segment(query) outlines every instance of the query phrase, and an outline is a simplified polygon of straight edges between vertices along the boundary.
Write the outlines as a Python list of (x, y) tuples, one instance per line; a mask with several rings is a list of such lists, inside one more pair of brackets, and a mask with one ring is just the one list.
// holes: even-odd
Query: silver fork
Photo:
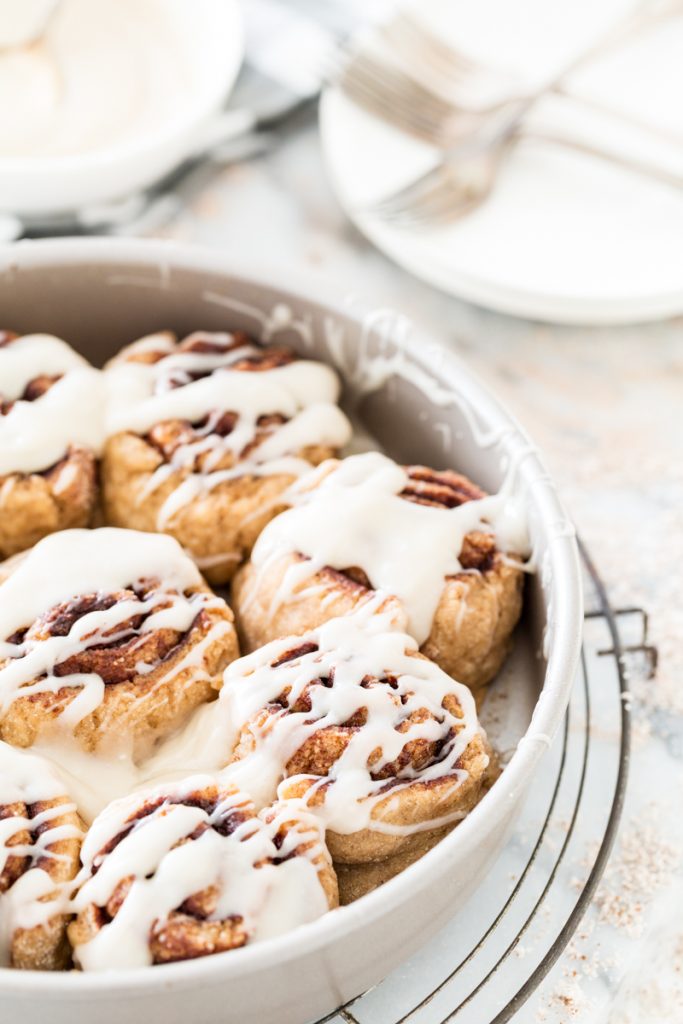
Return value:
[[(351, 98), (395, 126), (444, 151), (442, 161), (434, 168), (396, 193), (371, 207), (375, 212), (388, 219), (415, 223), (460, 217), (485, 200), (490, 193), (511, 145), (529, 133), (519, 126), (525, 113), (553, 83), (533, 95), (507, 97), (485, 109), (463, 108), (431, 91), (398, 66), (390, 66), (365, 50), (352, 56), (340, 77), (340, 84)], [(660, 168), (573, 138), (536, 131), (533, 137), (611, 162), (633, 172), (651, 177), (677, 188), (683, 185), (681, 178)], [(572, 70), (624, 35), (625, 24), (634, 25), (634, 18), (629, 18), (613, 27), (556, 78), (558, 84)], [(676, 10), (681, 8), (681, 0), (675, 0)], [(671, 12), (673, 0), (667, 0)]]
[(500, 117), (513, 118), (520, 109), (527, 109), (529, 100), (516, 98), (507, 99), (485, 109), (476, 110), (436, 94), (414, 78), (410, 73), (397, 65), (390, 64), (367, 51), (361, 50), (350, 55), (339, 71), (337, 82), (346, 95), (355, 102), (394, 126), (428, 144), (444, 150), (482, 130), (484, 126), (493, 124)]
[[(683, 12), (683, 0), (655, 0), (644, 8), (621, 19), (550, 81), (533, 92), (520, 92), (518, 84), (509, 73), (490, 68), (455, 51), (447, 43), (435, 38), (408, 13), (399, 13), (380, 29), (404, 63), (389, 62), (366, 45), (346, 55), (338, 67), (336, 77), (339, 85), (350, 98), (400, 129), (438, 148), (446, 149), (483, 128), (520, 121), (540, 98), (552, 92), (568, 95), (566, 82), (570, 73), (613, 48), (636, 31)], [(586, 98), (570, 96), (573, 101), (601, 111), (616, 119), (675, 143), (683, 143), (683, 136), (644, 123), (627, 113)], [(412, 65), (434, 70), (450, 87), (447, 96), (435, 91), (408, 69)]]
[[(469, 57), (434, 35), (412, 11), (403, 9), (381, 26), (381, 35), (406, 67), (417, 66), (427, 68), (432, 82), (438, 83), (447, 94), (454, 93), (453, 104), (462, 110), (467, 110), (467, 90), (469, 90), (475, 110), (479, 112), (491, 111), (530, 97), (520, 89), (516, 76)], [(542, 90), (542, 94), (553, 94), (602, 113), (669, 141), (683, 143), (683, 135), (655, 126), (624, 110), (616, 110), (598, 99), (586, 97), (572, 90), (569, 72), (610, 51), (644, 28), (650, 28), (659, 22), (683, 13), (683, 0), (653, 0), (635, 10), (580, 56), (562, 76), (552, 81)], [(483, 93), (497, 97), (483, 107), (476, 100)]]
[(622, 168), (678, 189), (683, 189), (683, 176), (629, 158), (617, 156), (590, 144), (556, 135), (512, 128), (503, 132), (493, 141), (475, 142), (458, 147), (457, 156), (448, 153), (435, 167), (397, 192), (363, 209), (364, 213), (370, 212), (388, 222), (407, 227), (426, 226), (454, 221), (472, 212), (489, 197), (504, 166), (505, 160), (514, 144), (521, 139), (530, 139), (544, 142), (616, 164)]
[(509, 101), (499, 110), (483, 116), (469, 111), (463, 112), (406, 76), (399, 68), (391, 68), (367, 53), (359, 53), (354, 57), (341, 81), (348, 95), (367, 109), (404, 131), (442, 150), (444, 155), (437, 166), (393, 195), (372, 205), (372, 211), (385, 219), (417, 224), (445, 218), (456, 219), (471, 211), (488, 197), (503, 166), (505, 158), (513, 144), (524, 138), (532, 138), (607, 161), (629, 171), (653, 178), (673, 187), (683, 187), (683, 179), (660, 168), (567, 136), (531, 130), (518, 125), (517, 112), (527, 109), (528, 100)]

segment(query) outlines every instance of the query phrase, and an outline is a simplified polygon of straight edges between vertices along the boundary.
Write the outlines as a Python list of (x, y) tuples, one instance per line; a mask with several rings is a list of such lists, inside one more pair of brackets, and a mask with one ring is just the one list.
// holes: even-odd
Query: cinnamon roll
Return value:
[(338, 881), (340, 904), (346, 906), (384, 884), (409, 867), (428, 852), (452, 831), (454, 825), (449, 825), (439, 829), (417, 834), (408, 847), (402, 849), (390, 856), (377, 860), (360, 863), (344, 863), (338, 862), (335, 866)]
[(76, 963), (84, 970), (102, 970), (184, 960), (231, 950), (261, 939), (280, 934), (317, 917), (338, 904), (336, 878), (315, 817), (288, 804), (277, 804), (257, 815), (251, 800), (219, 775), (200, 775), (115, 801), (93, 822), (82, 848), (83, 881), (73, 903), (78, 916), (68, 929)]
[(300, 636), (277, 640), (232, 664), (226, 672), (218, 704), (227, 720), (233, 772), (262, 798), (298, 799), (319, 817), (326, 828), (326, 841), (335, 862), (358, 863), (379, 860), (422, 843), (422, 834), (460, 821), (480, 797), (490, 759), (486, 737), (479, 724), (472, 694), (418, 652), (416, 642), (396, 628), (391, 616), (368, 606), (356, 612), (330, 621)]
[[(340, 905), (347, 905), (384, 884), (420, 859), (452, 831), (459, 821), (455, 821), (436, 829), (415, 834), (410, 844), (399, 848), (398, 852), (379, 860), (360, 863), (345, 863), (337, 862), (335, 866), (339, 889)], [(489, 763), (483, 776), (480, 797), (483, 797), (500, 775), (500, 764), (495, 751), (488, 747)]]
[(79, 864), (79, 852), (83, 827), (76, 810), (56, 775), (44, 760), (0, 743), (0, 965), (29, 969), (54, 970), (66, 968), (70, 961), (70, 949), (66, 935), (68, 916), (64, 908), (65, 885), (76, 876)]
[(100, 374), (62, 340), (48, 335), (29, 335), (20, 337), (7, 331), (0, 331), (0, 558), (5, 558), (29, 547), (43, 537), (58, 530), (89, 525), (97, 498), (96, 460), (103, 438), (103, 388)]
[(513, 503), (505, 494), (488, 496), (464, 476), (450, 471), (439, 472), (420, 466), (401, 467), (376, 452), (327, 463), (291, 491), (294, 506), (268, 525), (257, 541), (250, 560), (238, 574), (233, 585), (233, 604), (243, 649), (250, 651), (278, 636), (302, 632), (360, 605), (377, 589), (398, 596), (408, 614), (408, 631), (419, 641), (421, 651), (451, 675), (477, 692), (495, 676), (508, 652), (513, 630), (521, 612), (523, 574), (517, 560), (505, 552), (525, 553), (528, 540)]
[(29, 552), (10, 560), (8, 577), (0, 585), (0, 738), (20, 747), (30, 746), (38, 737), (58, 728), (68, 731), (86, 751), (127, 744), (138, 757), (156, 740), (176, 728), (191, 710), (212, 697), (224, 666), (238, 654), (232, 614), (228, 606), (205, 586), (196, 567), (172, 538), (110, 528), (65, 531), (43, 539)]
[(262, 346), (241, 334), (195, 332), (180, 342), (170, 332), (151, 336), (128, 346), (107, 368), (111, 402), (103, 465), (104, 511), (109, 524), (142, 530), (166, 532), (177, 538), (212, 583), (226, 583), (249, 552), (263, 525), (286, 506), (280, 496), (298, 475), (334, 454), (350, 437), (350, 424), (336, 405), (339, 389), (337, 377), (328, 366), (297, 358), (289, 348)]

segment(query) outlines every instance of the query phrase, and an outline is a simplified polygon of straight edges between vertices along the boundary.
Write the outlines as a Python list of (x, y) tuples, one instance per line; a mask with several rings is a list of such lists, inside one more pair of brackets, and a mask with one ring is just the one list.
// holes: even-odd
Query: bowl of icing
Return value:
[(202, 145), (236, 78), (243, 52), (243, 31), (237, 0), (81, 0), (62, 0), (47, 13), (43, 28), (38, 20), (37, 38), (24, 39), (32, 28), (21, 23), (22, 4), (0, 0), (0, 42), (11, 41), (0, 50), (0, 211), (28, 218), (56, 216), (123, 198), (153, 183)]
[(87, 973), (40, 973), (0, 969), (0, 1018), (34, 1024), (71, 1024), (77, 1015), (95, 1016), (99, 1024), (119, 1024), (121, 1019), (156, 1024), (227, 1024), (304, 1024), (320, 1017), (380, 981), (450, 920), (473, 894), (503, 846), (535, 773), (563, 718), (579, 657), (582, 619), (582, 591), (575, 535), (531, 439), (459, 359), (396, 313), (345, 302), (299, 280), (287, 270), (258, 271), (228, 264), (219, 254), (169, 243), (103, 239), (65, 239), (18, 243), (0, 249), (0, 305), (7, 326), (23, 334), (49, 331), (62, 337), (98, 366), (130, 340), (167, 327), (182, 336), (194, 330), (244, 330), (264, 340), (291, 345), (304, 355), (334, 365), (343, 380), (346, 404), (361, 432), (398, 461), (460, 470), (492, 493), (507, 483), (526, 518), (535, 570), (528, 578), (523, 616), (512, 656), (493, 687), (505, 695), (505, 721), (492, 731), (483, 705), (482, 718), (496, 749), (513, 751), (499, 779), (464, 821), (415, 864), (359, 900), (285, 934), (221, 954), (173, 964)]

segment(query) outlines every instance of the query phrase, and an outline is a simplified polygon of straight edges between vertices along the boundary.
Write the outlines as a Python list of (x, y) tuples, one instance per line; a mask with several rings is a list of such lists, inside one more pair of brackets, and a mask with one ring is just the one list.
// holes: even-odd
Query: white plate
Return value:
[[(420, 278), (456, 296), (511, 314), (570, 323), (625, 323), (683, 313), (683, 193), (596, 160), (537, 142), (526, 141), (513, 152), (491, 200), (466, 219), (437, 228), (410, 230), (387, 225), (367, 211), (368, 204), (411, 180), (434, 163), (434, 151), (384, 124), (332, 89), (322, 98), (321, 123), (323, 147), (336, 195), (354, 223), (387, 255)], [(536, 123), (570, 127), (592, 141), (608, 141), (634, 156), (653, 159), (683, 176), (683, 61), (683, 17), (648, 32), (574, 77), (574, 88), (614, 106), (622, 106), (647, 122), (680, 135), (680, 146), (661, 143), (654, 135), (624, 129), (596, 114), (580, 114), (561, 99), (548, 100), (535, 112)], [(530, 85), (564, 66), (628, 8), (624, 0), (565, 3), (560, 0), (477, 0), (423, 0), (419, 12), (461, 49), (519, 73)]]

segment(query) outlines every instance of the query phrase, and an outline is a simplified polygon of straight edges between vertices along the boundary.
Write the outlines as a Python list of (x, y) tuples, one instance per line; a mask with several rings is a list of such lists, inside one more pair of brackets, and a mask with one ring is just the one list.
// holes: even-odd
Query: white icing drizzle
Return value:
[[(383, 764), (393, 760), (409, 740), (435, 738), (449, 716), (440, 705), (445, 694), (456, 694), (465, 714), (455, 740), (419, 778), (450, 775), (456, 789), (465, 774), (452, 766), (479, 729), (471, 694), (429, 662), (413, 657), (417, 645), (386, 617), (374, 615), (377, 598), (353, 616), (331, 621), (305, 637), (278, 640), (229, 668), (220, 700), (197, 710), (191, 723), (140, 768), (125, 760), (118, 766), (91, 755), (68, 757), (62, 744), (51, 752), (62, 774), (89, 775), (89, 818), (111, 796), (146, 780), (182, 776), (172, 790), (177, 795), (210, 783), (237, 781), (264, 807), (282, 786), (283, 766), (305, 740), (327, 724), (340, 724), (364, 706), (370, 717), (322, 782), (332, 780), (314, 820), (294, 801), (275, 813), (290, 822), (295, 813), (307, 820), (308, 838), (320, 835), (320, 824), (346, 834), (367, 827), (401, 835), (418, 829), (370, 819), (386, 781), (373, 781), (367, 769), (368, 754), (380, 747)], [(225, 353), (177, 352), (174, 335), (162, 332), (134, 343), (137, 350), (167, 353), (157, 364), (115, 362), (108, 371), (108, 434), (126, 430), (142, 433), (166, 419), (199, 419), (220, 409), (237, 413), (241, 421), (226, 438), (211, 433), (211, 420), (203, 437), (178, 449), (149, 485), (148, 494), (174, 470), (204, 458), (202, 472), (191, 475), (165, 505), (159, 522), (167, 522), (178, 507), (225, 479), (244, 474), (283, 473), (299, 475), (310, 466), (294, 454), (307, 444), (345, 445), (351, 431), (337, 406), (338, 382), (332, 369), (303, 361), (255, 374), (231, 370), (231, 364), (257, 350), (250, 343)], [(263, 533), (253, 557), (258, 569), (295, 550), (310, 559), (289, 574), (275, 601), (287, 599), (297, 584), (325, 565), (363, 567), (374, 585), (400, 597), (409, 614), (411, 631), (418, 639), (426, 637), (447, 574), (461, 570), (457, 557), (464, 535), (473, 528), (495, 532), (499, 547), (523, 554), (528, 547), (520, 513), (507, 485), (496, 495), (449, 510), (416, 505), (397, 497), (407, 482), (405, 471), (376, 453), (347, 460), (331, 472), (328, 464), (293, 486), (286, 497), (296, 505)], [(309, 855), (255, 870), (257, 853), (266, 849), (269, 830), (260, 826), (242, 836), (221, 837), (214, 831), (172, 850), (175, 841), (192, 833), (205, 811), (177, 804), (147, 818), (106, 859), (108, 865), (89, 878), (98, 853), (140, 803), (143, 794), (135, 793), (108, 806), (92, 825), (84, 851), (83, 887), (73, 904), (64, 895), (64, 908), (77, 911), (96, 897), (106, 899), (125, 875), (135, 874), (135, 908), (118, 914), (77, 957), (86, 970), (149, 964), (147, 941), (151, 924), (193, 893), (220, 880), (222, 910), (250, 920), (250, 941), (284, 931), (328, 909)], [(16, 606), (34, 609), (33, 618), (75, 594), (121, 589), (144, 576), (155, 576), (182, 592), (188, 562), (179, 551), (150, 554), (150, 543), (171, 539), (108, 529), (97, 534), (125, 534), (138, 553), (126, 563), (126, 544), (107, 544), (112, 554), (95, 565), (94, 548), (76, 562), (58, 549), (34, 563), (14, 590), (4, 590), (19, 571), (0, 588), (0, 661), (8, 655), (6, 623), (16, 621)], [(284, 712), (265, 731), (255, 730), (256, 751), (212, 778), (185, 779), (188, 770), (217, 770), (241, 728), (289, 686), (290, 706), (310, 682), (314, 700), (310, 713)], [(401, 356), (371, 356), (362, 344), (356, 383), (366, 393), (395, 375), (405, 376), (440, 406), (454, 404), (453, 395)], [(14, 398), (34, 375), (69, 371), (64, 381), (83, 371), (85, 360), (54, 338), (76, 361), (63, 371), (34, 365), (4, 375), (0, 347), (0, 393)], [(210, 471), (226, 451), (237, 457), (254, 437), (257, 417), (274, 411), (290, 418), (234, 469)], [(37, 896), (50, 891), (32, 870), (13, 887), (25, 908), (31, 902), (36, 923), (48, 917)], [(407, 733), (396, 733), (397, 705), (391, 697), (409, 695), (400, 715), (425, 707), (442, 721), (413, 723)], [(85, 715), (100, 699), (96, 680), (60, 677), (59, 686), (83, 685)], [(271, 661), (312, 637), (320, 649), (272, 669)], [(299, 325), (278, 306), (278, 316), (263, 316), (264, 334)], [(363, 676), (398, 675), (398, 689), (359, 686)], [(70, 634), (57, 658), (62, 661), (91, 640)], [(501, 437), (484, 434), (469, 415), (467, 420), (478, 444), (491, 445)], [(396, 796), (414, 780), (412, 768), (390, 792)], [(116, 627), (105, 616), (94, 623), (98, 636)], [(332, 666), (335, 671), (334, 687), (314, 684)], [(0, 804), (6, 782), (0, 743)], [(49, 392), (31, 405), (33, 413), (59, 385)], [(245, 800), (235, 790), (225, 806)], [(0, 431), (0, 476), (5, 448)], [(183, 616), (173, 607), (170, 618), (178, 622)], [(143, 568), (139, 556), (143, 548), (149, 557)], [(0, 668), (0, 701), (6, 690)], [(312, 779), (311, 798), (322, 780)], [(53, 772), (53, 785), (65, 791)], [(158, 791), (170, 793), (168, 780)], [(193, 380), (198, 371), (212, 376)]]
[[(109, 434), (128, 429), (142, 434), (158, 423), (170, 419), (198, 420), (216, 409), (232, 411), (250, 419), (269, 413), (278, 412), (290, 417), (309, 405), (336, 402), (339, 392), (339, 383), (334, 371), (322, 363), (300, 360), (271, 369), (258, 371), (230, 371), (229, 365), (249, 354), (249, 346), (220, 353), (176, 352), (152, 364), (123, 361), (111, 366), (106, 372), (110, 391), (114, 399), (110, 404), (108, 426)], [(169, 377), (178, 370), (187, 372), (208, 371), (210, 375), (191, 381), (183, 386), (169, 387)]]
[(65, 789), (57, 773), (49, 766), (45, 760), (30, 753), (18, 750), (0, 740), (0, 806), (15, 803), (33, 804), (42, 801), (52, 800), (65, 794)]
[[(490, 428), (483, 426), (471, 404), (450, 385), (444, 387), (434, 372), (429, 372), (415, 362), (408, 352), (406, 345), (414, 327), (411, 319), (391, 308), (379, 308), (363, 314), (360, 336), (352, 344), (348, 343), (346, 326), (332, 317), (326, 317), (323, 323), (323, 334), (326, 347), (333, 362), (340, 370), (345, 380), (352, 384), (357, 397), (374, 392), (383, 387), (391, 388), (395, 378), (401, 378), (419, 390), (432, 405), (442, 408), (455, 407), (460, 411), (475, 442), (481, 448), (490, 448), (499, 444), (505, 436), (513, 434), (516, 429), (510, 425)], [(430, 371), (438, 371), (449, 355), (442, 344), (421, 338), (419, 343), (424, 363), (430, 367)], [(434, 422), (435, 430), (442, 431), (445, 451), (449, 453), (451, 446), (451, 424)], [(356, 297), (349, 295), (344, 303), (352, 309)]]
[[(154, 922), (161, 922), (192, 895), (216, 885), (219, 899), (208, 920), (223, 920), (231, 916), (238, 916), (250, 942), (276, 935), (318, 917), (329, 908), (319, 879), (317, 861), (325, 856), (321, 830), (315, 818), (287, 805), (276, 805), (269, 813), (248, 817), (225, 836), (210, 827), (192, 839), (198, 827), (222, 822), (235, 812), (255, 813), (250, 800), (232, 785), (221, 782), (220, 776), (199, 775), (127, 797), (110, 804), (91, 826), (82, 849), (83, 883), (72, 904), (76, 913), (92, 903), (104, 907), (121, 881), (133, 877), (132, 885), (118, 913), (89, 942), (76, 946), (75, 959), (84, 970), (102, 970), (151, 964), (149, 938)], [(214, 811), (182, 803), (183, 799), (218, 784), (221, 798)], [(100, 852), (128, 827), (130, 820), (144, 804), (159, 798), (164, 802), (150, 814), (136, 820), (132, 829), (106, 854)], [(277, 831), (292, 823), (280, 848), (273, 843)]]
[(205, 302), (221, 306), (239, 314), (244, 314), (253, 319), (258, 330), (260, 341), (269, 342), (277, 335), (284, 332), (293, 332), (297, 334), (303, 346), (310, 351), (313, 347), (315, 336), (313, 317), (307, 310), (297, 316), (288, 304), (281, 301), (277, 302), (267, 311), (253, 305), (210, 290), (205, 290), (202, 294), (202, 298)]
[[(416, 641), (398, 629), (392, 614), (376, 612), (382, 594), (355, 613), (332, 620), (302, 636), (279, 639), (230, 665), (226, 671), (218, 705), (224, 709), (233, 748), (246, 728), (253, 739), (253, 750), (226, 770), (258, 800), (266, 802), (276, 795), (284, 797), (292, 783), (304, 778), (311, 781), (304, 803), (324, 785), (323, 805), (310, 807), (328, 828), (347, 835), (368, 828), (393, 834), (407, 834), (457, 819), (463, 815), (457, 811), (436, 821), (410, 825), (393, 825), (372, 814), (380, 800), (397, 796), (413, 782), (448, 779), (455, 791), (469, 774), (456, 763), (476, 734), (482, 733), (471, 692), (429, 661), (417, 655)], [(293, 776), (285, 781), (286, 766), (307, 740), (317, 735), (324, 746), (324, 730), (346, 723), (365, 708), (366, 722), (353, 732), (346, 747), (324, 776)], [(407, 744), (422, 740), (442, 745), (434, 760), (417, 771), (411, 763), (397, 771), (396, 781), (373, 777), (386, 765), (396, 761)], [(457, 717), (443, 705), (448, 695), (456, 696), (464, 716)], [(303, 652), (279, 664), (291, 651)], [(308, 700), (293, 711), (298, 700), (307, 695)], [(380, 682), (363, 686), (368, 677)], [(406, 721), (414, 711), (420, 720)]]
[[(177, 351), (171, 335), (153, 335), (132, 345), (133, 353), (158, 352), (168, 353), (153, 364), (117, 359), (106, 372), (110, 397), (107, 430), (110, 436), (126, 430), (142, 434), (166, 420), (181, 420), (197, 423), (208, 416), (206, 425), (198, 429), (198, 438), (178, 446), (166, 463), (162, 463), (139, 498), (141, 502), (174, 474), (180, 472), (186, 477), (161, 507), (157, 525), (162, 530), (180, 508), (226, 481), (247, 475), (254, 476), (281, 474), (298, 476), (311, 467), (298, 453), (307, 446), (324, 445), (339, 449), (351, 438), (350, 424), (336, 404), (340, 385), (334, 372), (326, 365), (301, 359), (272, 369), (250, 372), (230, 369), (238, 360), (263, 355), (263, 350), (251, 343), (217, 352)], [(257, 438), (258, 418), (277, 412), (287, 419), (244, 455)], [(224, 412), (236, 414), (237, 422), (225, 437), (215, 432), (217, 424)], [(232, 335), (214, 334), (207, 337), (215, 343), (229, 345)], [(219, 468), (228, 458), (231, 468)], [(196, 374), (208, 374), (195, 380)]]
[[(168, 536), (111, 528), (92, 530), (70, 530), (47, 536), (17, 563), (17, 567), (0, 588), (0, 714), (16, 699), (38, 693), (57, 693), (64, 688), (75, 687), (81, 691), (62, 712), (63, 723), (72, 727), (101, 704), (105, 683), (96, 673), (55, 675), (54, 667), (91, 646), (117, 640), (117, 628), (135, 615), (147, 615), (138, 631), (141, 636), (156, 629), (188, 630), (201, 609), (221, 602), (211, 594), (200, 590), (186, 596), (185, 591), (202, 583), (199, 572), (174, 539)], [(52, 608), (82, 596), (114, 593), (144, 580), (158, 582), (145, 597), (135, 601), (123, 598), (108, 608), (88, 612), (75, 621), (67, 634), (32, 640), (30, 634), (13, 644), (7, 638), (31, 625)], [(204, 647), (230, 626), (221, 620), (187, 655), (187, 661), (199, 665)], [(151, 671), (151, 667), (139, 664), (137, 672)], [(184, 667), (183, 663), (173, 666), (176, 673)]]
[[(6, 415), (0, 415), (0, 476), (12, 473), (30, 473), (45, 469), (62, 459), (70, 445), (82, 445), (98, 454), (103, 440), (104, 387), (101, 373), (94, 369), (62, 340), (49, 335), (36, 334), (24, 336), (0, 347), (0, 396), (15, 403)], [(33, 401), (19, 400), (26, 386), (34, 377), (43, 376), (62, 376), (45, 394)]]
[[(193, 381), (193, 375), (199, 373), (209, 373), (218, 368), (226, 368), (243, 359), (263, 355), (263, 349), (247, 339), (238, 345), (234, 345), (234, 335), (226, 332), (195, 332), (184, 339), (185, 349), (178, 349), (176, 335), (170, 331), (160, 331), (140, 338), (126, 346), (120, 353), (106, 364), (106, 373), (132, 365), (144, 365), (147, 370), (146, 376), (153, 380), (152, 389), (154, 393), (164, 392)], [(204, 351), (192, 347), (193, 343), (205, 341), (216, 347), (216, 351)], [(148, 361), (150, 355), (155, 357)]]
[(19, 337), (0, 347), (0, 393), (4, 398), (12, 400), (19, 398), (28, 383), (37, 375), (55, 376), (64, 374), (74, 369), (89, 366), (87, 360), (74, 350), (64, 341), (56, 336), (45, 334), (33, 334)]
[[(287, 497), (293, 507), (274, 519), (261, 533), (252, 552), (252, 564), (262, 572), (279, 559), (297, 552), (307, 559), (289, 567), (273, 603), (273, 609), (292, 596), (295, 588), (325, 566), (340, 569), (361, 567), (375, 588), (397, 596), (404, 603), (409, 619), (409, 630), (421, 644), (427, 638), (446, 578), (463, 570), (458, 559), (465, 535), (475, 529), (495, 534), (499, 549), (523, 555), (528, 547), (525, 518), (510, 489), (451, 508), (437, 508), (414, 503), (399, 496), (410, 481), (404, 469), (377, 451), (350, 457), (337, 464), (326, 463), (290, 488)], [(254, 592), (258, 589), (258, 572)]]
[[(79, 837), (82, 832), (73, 824), (59, 824), (49, 826), (49, 822), (77, 809), (74, 804), (63, 802), (52, 808), (48, 808), (31, 818), (18, 814), (0, 819), (0, 877), (10, 857), (30, 857), (31, 864), (5, 892), (0, 894), (0, 967), (9, 963), (12, 938), (18, 928), (30, 928), (46, 922), (55, 913), (57, 905), (54, 901), (45, 902), (40, 899), (55, 892), (57, 887), (46, 870), (35, 866), (44, 857), (60, 857), (49, 848), (61, 840)], [(41, 758), (15, 749), (0, 741), (0, 807), (16, 804), (28, 806), (55, 800), (66, 796), (66, 792), (56, 772)], [(27, 829), (31, 832), (44, 825), (39, 835), (32, 834), (30, 843), (10, 843), (17, 834)]]
[[(57, 737), (39, 738), (30, 749), (50, 764), (77, 805), (79, 813), (84, 822), (89, 825), (110, 802), (128, 794), (147, 781), (146, 760), (140, 766), (134, 762), (129, 745), (122, 743), (121, 750), (107, 748), (105, 753), (95, 753), (84, 751), (71, 737), (61, 734)], [(187, 764), (182, 771), (178, 771), (176, 777), (180, 778), (197, 769), (191, 764)], [(201, 710), (214, 705), (202, 705)], [(207, 765), (201, 765), (202, 770), (207, 770)], [(178, 735), (184, 735), (185, 730), (181, 730)]]

